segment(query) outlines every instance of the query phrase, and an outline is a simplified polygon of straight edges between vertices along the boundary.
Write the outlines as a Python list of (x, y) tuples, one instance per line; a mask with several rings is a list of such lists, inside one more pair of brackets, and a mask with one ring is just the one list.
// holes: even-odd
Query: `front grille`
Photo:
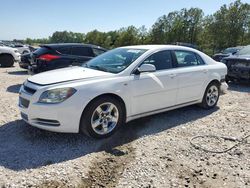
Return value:
[(30, 104), (29, 100), (25, 99), (21, 97), (19, 97), (19, 104), (21, 107), (28, 108), (29, 106), (29, 102)]
[(35, 89), (29, 87), (24, 85), (23, 87), (26, 92), (33, 95), (36, 91)]
[(27, 115), (22, 112), (21, 113), (21, 118), (24, 120), (28, 121), (28, 115)]

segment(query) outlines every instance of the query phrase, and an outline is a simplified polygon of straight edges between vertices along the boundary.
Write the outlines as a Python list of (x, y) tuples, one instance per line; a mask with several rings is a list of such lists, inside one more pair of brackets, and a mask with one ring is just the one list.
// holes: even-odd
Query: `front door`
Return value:
[(152, 55), (142, 62), (142, 64), (148, 63), (149, 64), (153, 64), (156, 68), (156, 72), (150, 73), (142, 73), (138, 75), (131, 75), (131, 80), (130, 85), (132, 93), (131, 92), (132, 100), (132, 105), (131, 109), (132, 115), (138, 115), (142, 113), (149, 112), (157, 110), (166, 108), (167, 107), (174, 106), (176, 102), (176, 96), (178, 88), (177, 79), (175, 72), (172, 68), (173, 64), (171, 53), (170, 51), (160, 51)]

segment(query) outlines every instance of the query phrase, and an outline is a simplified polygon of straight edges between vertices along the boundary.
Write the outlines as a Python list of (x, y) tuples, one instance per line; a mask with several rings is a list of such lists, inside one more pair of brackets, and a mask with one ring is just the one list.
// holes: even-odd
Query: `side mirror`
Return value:
[(156, 67), (152, 64), (142, 64), (141, 66), (136, 69), (135, 74), (139, 74), (145, 72), (155, 72), (156, 71)]

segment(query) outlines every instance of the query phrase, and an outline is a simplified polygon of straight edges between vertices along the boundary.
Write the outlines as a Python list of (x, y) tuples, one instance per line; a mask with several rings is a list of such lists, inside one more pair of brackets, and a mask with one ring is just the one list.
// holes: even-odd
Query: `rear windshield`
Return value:
[(250, 55), (250, 45), (249, 45), (245, 47), (241, 50), (236, 53), (238, 55)]
[(39, 48), (32, 53), (35, 54), (39, 56), (43, 54), (45, 54), (49, 52), (50, 50), (49, 49), (45, 47), (40, 47), (42, 48)]

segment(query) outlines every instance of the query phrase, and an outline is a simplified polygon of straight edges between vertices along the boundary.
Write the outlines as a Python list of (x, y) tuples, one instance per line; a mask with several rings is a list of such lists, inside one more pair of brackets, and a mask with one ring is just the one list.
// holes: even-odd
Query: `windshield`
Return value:
[(249, 45), (245, 47), (236, 53), (236, 55), (250, 55), (250, 45)]
[(228, 48), (224, 50), (223, 53), (224, 54), (234, 53), (238, 51), (240, 49), (234, 48)]
[(139, 57), (148, 50), (145, 49), (119, 48), (116, 49), (112, 50), (105, 53), (89, 61), (85, 64), (82, 66), (89, 68), (103, 71), (108, 72), (114, 73), (118, 73), (122, 71), (128, 67), (131, 64)]

